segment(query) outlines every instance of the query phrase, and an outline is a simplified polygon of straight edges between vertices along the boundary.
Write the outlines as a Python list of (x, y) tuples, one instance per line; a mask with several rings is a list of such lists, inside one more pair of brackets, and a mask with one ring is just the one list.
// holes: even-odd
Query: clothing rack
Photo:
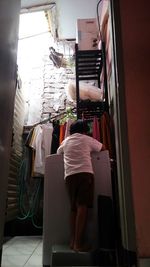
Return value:
[(75, 112), (76, 114), (76, 107), (72, 108), (71, 108), (67, 111), (66, 110), (62, 112), (60, 112), (60, 113), (53, 116), (51, 116), (51, 113), (47, 113), (49, 114), (49, 118), (39, 121), (41, 122), (36, 123), (33, 125), (24, 126), (23, 134), (24, 132), (24, 134), (29, 133), (30, 130), (40, 124), (45, 124), (45, 123), (54, 121), (56, 119), (60, 118), (64, 115), (70, 112), (71, 110), (71, 112)]
[(68, 115), (67, 114), (69, 115), (69, 113), (77, 112), (76, 111), (76, 107), (72, 108), (69, 108), (69, 109), (59, 113), (60, 114), (57, 114), (51, 117), (51, 113), (49, 113), (49, 118), (42, 121), (41, 122), (42, 124), (46, 122), (51, 122), (56, 119), (58, 118), (62, 118), (62, 116), (66, 115), (64, 114)]
[[(108, 111), (108, 100), (107, 79), (106, 65), (105, 50), (105, 45), (103, 41), (102, 44), (102, 49), (100, 50), (78, 50), (78, 44), (75, 44), (75, 48), (76, 70), (76, 96), (77, 114), (77, 118), (80, 119), (84, 117), (84, 118), (95, 117), (93, 116), (99, 117), (105, 111), (109, 112)], [(93, 81), (93, 80), (97, 82), (99, 88), (101, 87), (100, 82), (100, 77), (102, 73), (102, 69), (103, 70), (104, 92), (104, 99), (103, 101), (99, 101), (93, 102), (89, 100), (81, 100), (80, 97), (80, 89), (79, 82), (84, 80), (85, 81)]]

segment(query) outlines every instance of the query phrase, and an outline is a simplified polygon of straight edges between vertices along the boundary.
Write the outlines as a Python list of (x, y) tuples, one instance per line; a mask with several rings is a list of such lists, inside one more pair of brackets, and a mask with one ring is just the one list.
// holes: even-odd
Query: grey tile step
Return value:
[(54, 245), (56, 246), (52, 246), (51, 265), (52, 266), (92, 266), (93, 264), (92, 256), (91, 252), (76, 252), (72, 250), (67, 246), (66, 246)]
[(103, 266), (107, 267), (116, 266), (115, 251), (110, 251), (106, 250), (102, 251), (95, 251), (97, 250), (90, 252), (76, 252), (72, 250), (67, 246), (63, 245), (54, 245), (53, 247), (52, 245), (51, 258), (51, 265), (52, 267), (55, 266), (86, 266), (86, 267), (91, 266)]

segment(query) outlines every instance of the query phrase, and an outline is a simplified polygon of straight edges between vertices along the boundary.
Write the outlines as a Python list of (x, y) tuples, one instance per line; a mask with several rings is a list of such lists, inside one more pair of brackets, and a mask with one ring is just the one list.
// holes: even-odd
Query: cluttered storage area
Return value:
[[(56, 5), (51, 3), (51, 8), (35, 13), (36, 19), (42, 18), (47, 28), (46, 33), (30, 35), (30, 38), (22, 34), (19, 40), (18, 53), (18, 74), (16, 82), (16, 92), (10, 164), (6, 207), (5, 236), (42, 235), (43, 243), (43, 249), (42, 258), (43, 266), (60, 266), (60, 261), (57, 257), (57, 252), (62, 266), (73, 266), (72, 259), (78, 265), (113, 266), (117, 265), (117, 252), (120, 245), (117, 180), (115, 144), (115, 134), (113, 116), (113, 112), (111, 108), (111, 100), (112, 96), (111, 85), (113, 79), (112, 70), (112, 53), (110, 11), (109, 1), (102, 1), (101, 6), (99, 1), (95, 10), (96, 16), (88, 18), (77, 17), (75, 26), (76, 34), (75, 38), (60, 38), (56, 30), (56, 25), (53, 21), (56, 15)], [(69, 134), (70, 125), (77, 119), (87, 121), (90, 130), (88, 134), (105, 145), (106, 151), (95, 153), (92, 158), (95, 175), (95, 186), (94, 207), (91, 213), (87, 231), (87, 237), (94, 247), (94, 252), (75, 258), (75, 254), (69, 254), (65, 248), (69, 241), (69, 206), (63, 178), (63, 157), (56, 155), (58, 147)], [(26, 63), (27, 69), (23, 69), (22, 59), (31, 56), (35, 53), (34, 64)], [(27, 19), (29, 22), (31, 15), (33, 20), (34, 11), (31, 14), (22, 14), (21, 23)], [(33, 46), (34, 52), (30, 53), (31, 46), (28, 42), (34, 36), (40, 39), (34, 39)], [(48, 45), (46, 49), (39, 45), (41, 40)], [(28, 89), (28, 93), (24, 96), (24, 89)], [(23, 19), (24, 15), (29, 16)], [(24, 50), (26, 44), (27, 49)]]

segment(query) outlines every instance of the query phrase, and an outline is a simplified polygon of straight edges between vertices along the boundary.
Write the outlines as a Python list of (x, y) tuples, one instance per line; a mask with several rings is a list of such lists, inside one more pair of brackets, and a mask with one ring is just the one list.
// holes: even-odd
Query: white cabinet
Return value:
[[(69, 234), (70, 230), (69, 221), (69, 201), (65, 186), (64, 178), (63, 157), (62, 155), (52, 155), (47, 157), (46, 161), (44, 187), (44, 206), (43, 229), (43, 265), (50, 265), (51, 259), (51, 251), (52, 245), (64, 245), (69, 244)], [(93, 153), (92, 157), (93, 165), (95, 176), (95, 189), (94, 206), (91, 210), (89, 214), (89, 221), (87, 229), (87, 236), (89, 241), (93, 246), (97, 247), (98, 242), (97, 207), (97, 199), (98, 195), (112, 196), (111, 179), (111, 173), (109, 156), (108, 151), (104, 151), (97, 153)]]

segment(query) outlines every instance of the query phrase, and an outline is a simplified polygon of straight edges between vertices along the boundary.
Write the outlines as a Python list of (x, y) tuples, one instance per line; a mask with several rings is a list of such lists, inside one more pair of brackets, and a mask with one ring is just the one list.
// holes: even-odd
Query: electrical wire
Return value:
[(102, 35), (100, 26), (99, 13), (99, 9), (98, 11), (100, 3), (104, 0), (99, 0), (99, 2), (97, 4), (97, 18), (99, 31), (100, 37), (102, 41)]
[(50, 33), (49, 29), (48, 31), (42, 32), (35, 34), (23, 37), (19, 38), (20, 41), (26, 39), (31, 38), (42, 35), (49, 33)]

